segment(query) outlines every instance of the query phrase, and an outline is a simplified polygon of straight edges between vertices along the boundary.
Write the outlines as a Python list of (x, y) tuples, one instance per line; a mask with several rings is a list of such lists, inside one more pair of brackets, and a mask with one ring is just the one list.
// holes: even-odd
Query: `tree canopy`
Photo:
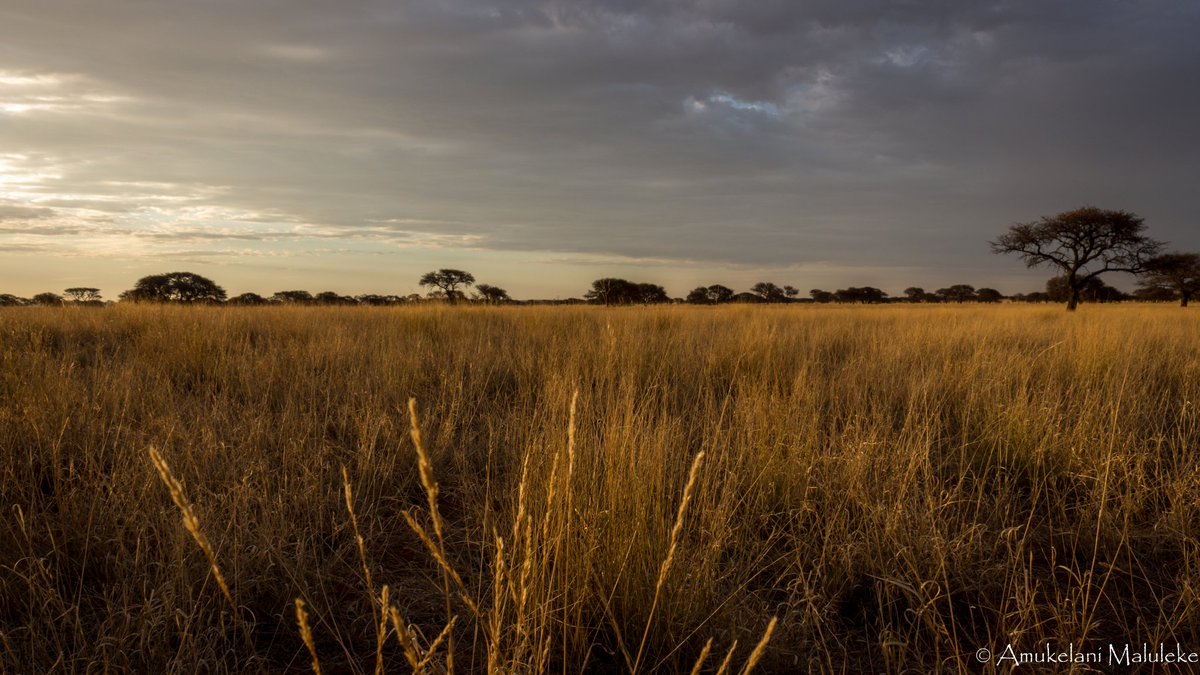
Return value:
[(512, 301), (505, 289), (489, 284), (476, 284), (476, 290), (482, 299), (491, 304), (499, 304)]
[(951, 302), (960, 303), (977, 300), (976, 290), (972, 285), (966, 284), (956, 284), (946, 288), (938, 289), (934, 294), (940, 299), (946, 302)]
[(730, 302), (736, 293), (733, 290), (725, 286), (719, 284), (715, 284), (706, 287), (702, 286), (696, 288), (689, 292), (685, 301), (691, 304), (720, 304)]
[(151, 275), (139, 279), (133, 288), (121, 294), (120, 299), (130, 301), (146, 302), (201, 303), (220, 302), (225, 300), (226, 294), (224, 289), (208, 278), (191, 272), (172, 272), (163, 274)]
[(590, 290), (585, 293), (585, 299), (592, 303), (608, 305), (639, 304), (649, 304), (670, 302), (670, 298), (663, 286), (650, 283), (640, 283), (618, 278), (602, 278), (593, 282)]
[(312, 304), (316, 301), (314, 297), (310, 292), (303, 290), (288, 290), (276, 292), (272, 297), (271, 301), (287, 304)]
[(997, 303), (1004, 299), (1003, 293), (995, 289), (986, 287), (977, 290), (975, 294), (975, 300), (984, 303)]
[(63, 297), (55, 293), (49, 292), (43, 292), (33, 296), (31, 300), (34, 304), (46, 306), (58, 306), (64, 304), (64, 300)]
[(1074, 310), (1079, 302), (1081, 292), (1087, 282), (1106, 272), (1140, 273), (1144, 262), (1158, 252), (1162, 244), (1144, 235), (1144, 219), (1129, 211), (1101, 209), (1088, 206), (1030, 222), (1011, 225), (1008, 232), (991, 242), (992, 252), (999, 254), (1017, 254), (1028, 267), (1051, 266), (1060, 269), (1068, 290), (1067, 309)]
[(98, 302), (102, 299), (98, 288), (90, 287), (73, 287), (64, 290), (64, 294), (72, 301), (81, 303), (86, 302)]
[(229, 304), (240, 306), (259, 306), (268, 304), (268, 300), (259, 294), (248, 292), (233, 297), (228, 300)]
[(461, 270), (446, 268), (424, 274), (419, 281), (419, 285), (426, 287), (434, 287), (448, 302), (453, 303), (466, 296), (460, 287), (468, 287), (475, 283), (474, 275)]
[(785, 290), (774, 283), (765, 281), (757, 283), (751, 287), (750, 292), (754, 293), (767, 302), (781, 302), (785, 300), (786, 296)]
[(878, 288), (868, 286), (866, 287), (852, 287), (845, 289), (840, 289), (833, 293), (833, 298), (836, 302), (843, 303), (856, 303), (873, 304), (886, 302), (888, 297), (887, 293)]
[[(1117, 302), (1126, 298), (1125, 294), (1118, 289), (1106, 284), (1100, 277), (1093, 277), (1083, 282), (1078, 291), (1078, 300), (1084, 302)], [(1049, 279), (1046, 283), (1046, 294), (1049, 299), (1056, 302), (1069, 301), (1071, 291), (1065, 276), (1060, 275)]]
[(1190, 300), (1200, 294), (1200, 254), (1174, 252), (1156, 256), (1146, 261), (1139, 285), (1144, 295), (1152, 295), (1156, 292), (1168, 292), (1173, 297), (1179, 299), (1181, 307), (1187, 307)]

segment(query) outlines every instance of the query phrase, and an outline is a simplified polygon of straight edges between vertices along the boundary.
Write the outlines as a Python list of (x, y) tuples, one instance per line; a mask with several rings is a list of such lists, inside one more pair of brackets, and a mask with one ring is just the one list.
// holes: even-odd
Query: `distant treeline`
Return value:
[[(720, 284), (696, 287), (683, 298), (672, 298), (662, 285), (609, 277), (595, 280), (581, 299), (514, 301), (504, 288), (476, 282), (474, 275), (462, 270), (445, 268), (423, 274), (418, 284), (429, 289), (426, 294), (345, 296), (329, 290), (315, 294), (302, 290), (279, 291), (268, 298), (251, 292), (228, 298), (224, 289), (211, 280), (189, 271), (146, 276), (118, 297), (121, 301), (162, 303), (254, 305), (398, 305), (434, 300), (452, 304), (468, 302), (494, 304), (584, 304), (619, 305), (681, 303), (708, 305), (732, 303), (793, 303), (800, 302), (874, 304), (899, 302), (916, 303), (997, 303), (1007, 298), (996, 289), (957, 284), (929, 292), (917, 286), (905, 288), (902, 296), (892, 296), (878, 288), (867, 286), (833, 290), (812, 289), (805, 298), (797, 287), (761, 281), (742, 293)], [(1144, 220), (1132, 212), (1087, 206), (1030, 222), (1015, 224), (990, 244), (994, 253), (1018, 255), (1027, 267), (1051, 267), (1061, 273), (1048, 281), (1044, 291), (1012, 295), (1008, 300), (1024, 302), (1064, 302), (1070, 311), (1080, 302), (1177, 301), (1184, 307), (1200, 292), (1200, 252), (1161, 252), (1166, 244), (1146, 236)], [(63, 295), (45, 292), (28, 299), (0, 293), (0, 305), (105, 305), (97, 287), (66, 288)], [(1113, 271), (1137, 275), (1140, 287), (1131, 295), (1105, 284), (1100, 276)]]
[[(812, 289), (805, 296), (794, 286), (761, 281), (742, 293), (723, 285), (698, 286), (682, 298), (670, 296), (662, 285), (606, 277), (595, 281), (582, 297), (563, 300), (513, 300), (504, 289), (487, 284), (477, 284), (471, 274), (460, 270), (444, 269), (421, 276), (421, 285), (432, 289), (425, 294), (378, 294), (344, 295), (331, 291), (312, 293), (305, 290), (285, 290), (266, 296), (247, 292), (229, 298), (223, 288), (208, 278), (189, 272), (176, 272), (142, 277), (133, 288), (118, 295), (120, 302), (137, 302), (250, 306), (285, 305), (338, 306), (391, 306), (431, 302), (478, 304), (597, 304), (602, 305), (675, 304), (714, 305), (718, 304), (809, 303), (873, 304), (896, 303), (997, 303), (1001, 301), (1059, 303), (1068, 301), (1071, 292), (1064, 277), (1055, 277), (1046, 282), (1046, 290), (1005, 296), (996, 289), (959, 284), (931, 291), (916, 286), (904, 289), (903, 294), (895, 297), (878, 288), (869, 286), (832, 290)], [(1153, 301), (1164, 302), (1179, 300), (1176, 290), (1161, 284), (1144, 284), (1132, 294), (1119, 291), (1095, 277), (1087, 281), (1079, 297), (1085, 302)], [(66, 305), (101, 306), (107, 304), (96, 287), (72, 287), (60, 293), (47, 292), (26, 298), (0, 293), (0, 306), (45, 306)]]

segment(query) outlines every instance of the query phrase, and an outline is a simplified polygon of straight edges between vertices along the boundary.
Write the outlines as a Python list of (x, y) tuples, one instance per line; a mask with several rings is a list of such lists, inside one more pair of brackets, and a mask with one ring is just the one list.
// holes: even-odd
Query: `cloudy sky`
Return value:
[(0, 292), (24, 294), (92, 284), (112, 298), (145, 274), (183, 270), (209, 275), (231, 291), (414, 292), (420, 273), (440, 267), (463, 268), (519, 297), (577, 297), (598, 276), (622, 276), (664, 284), (675, 296), (702, 282), (744, 288), (761, 279), (808, 289), (870, 284), (898, 294), (907, 285), (988, 284), (1009, 292), (1036, 289), (1049, 274), (988, 253), (987, 242), (1011, 224), (1088, 204), (1132, 210), (1145, 217), (1152, 234), (1180, 249), (1200, 249), (1200, 4), (1192, 0), (811, 0), (606, 0), (591, 2), (424, 0), (104, 0), (6, 0), (0, 7)]

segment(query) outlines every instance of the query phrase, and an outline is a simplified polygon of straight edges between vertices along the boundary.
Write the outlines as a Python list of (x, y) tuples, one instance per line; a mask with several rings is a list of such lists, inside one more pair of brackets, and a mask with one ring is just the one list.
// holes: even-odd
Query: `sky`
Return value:
[(896, 294), (912, 284), (932, 289), (960, 282), (1014, 292), (1037, 290), (1051, 274), (990, 253), (988, 243), (1011, 225), (1087, 205), (1133, 211), (1145, 218), (1149, 234), (1180, 250), (1200, 250), (1200, 38), (1200, 4), (1192, 0), (739, 0), (603, 0), (592, 2), (425, 0), (79, 0), (6, 0), (0, 7), (0, 292), (25, 295), (83, 285), (98, 287), (110, 299), (147, 274), (185, 270), (209, 276), (232, 293), (299, 290), (412, 294), (422, 273), (444, 267), (463, 269), (519, 298), (578, 298), (594, 279), (611, 275), (661, 284), (678, 297), (696, 285), (720, 283), (742, 290), (763, 279), (804, 289), (872, 285)]

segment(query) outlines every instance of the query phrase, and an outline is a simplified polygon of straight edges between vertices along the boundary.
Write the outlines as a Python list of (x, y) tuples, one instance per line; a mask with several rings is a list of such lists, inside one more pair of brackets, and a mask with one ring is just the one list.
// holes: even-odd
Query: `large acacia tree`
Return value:
[(173, 272), (143, 277), (136, 282), (135, 287), (119, 295), (122, 300), (142, 302), (206, 303), (217, 303), (226, 300), (226, 291), (210, 279), (192, 272)]
[(1067, 309), (1073, 311), (1077, 307), (1081, 292), (1088, 282), (1106, 272), (1140, 273), (1146, 260), (1155, 255), (1163, 244), (1144, 235), (1144, 220), (1132, 212), (1120, 210), (1106, 210), (1088, 206), (1030, 222), (1013, 224), (1007, 232), (991, 243), (993, 253), (1016, 254), (1031, 268), (1042, 266), (1056, 267), (1061, 271), (1068, 290)]

